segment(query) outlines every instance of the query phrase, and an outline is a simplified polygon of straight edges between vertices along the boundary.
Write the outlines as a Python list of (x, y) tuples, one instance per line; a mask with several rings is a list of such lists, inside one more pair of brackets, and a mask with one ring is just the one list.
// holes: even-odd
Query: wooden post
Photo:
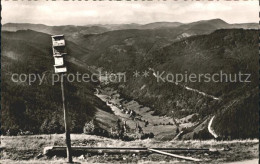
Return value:
[(66, 109), (65, 97), (64, 90), (63, 80), (63, 76), (61, 76), (61, 83), (62, 99), (63, 106), (64, 116), (64, 120), (65, 134), (65, 138), (67, 147), (66, 151), (67, 149), (67, 157), (68, 163), (72, 163), (71, 145), (70, 132), (70, 128), (68, 120), (67, 122), (68, 113)]
[[(64, 118), (65, 136), (65, 140), (67, 147), (67, 155), (68, 163), (72, 163), (71, 145), (70, 132), (70, 128), (68, 120), (67, 121), (68, 113), (66, 109), (66, 104), (65, 99), (64, 88), (63, 79), (64, 73), (68, 72), (67, 71), (67, 69), (64, 64), (64, 58), (62, 58), (66, 55), (65, 46), (65, 41), (63, 33), (62, 35), (56, 35), (52, 36), (52, 41), (53, 55), (55, 62), (54, 69), (55, 73), (59, 73), (61, 75), (60, 77), (61, 83), (62, 101), (64, 114)], [(58, 47), (60, 48), (57, 48)]]

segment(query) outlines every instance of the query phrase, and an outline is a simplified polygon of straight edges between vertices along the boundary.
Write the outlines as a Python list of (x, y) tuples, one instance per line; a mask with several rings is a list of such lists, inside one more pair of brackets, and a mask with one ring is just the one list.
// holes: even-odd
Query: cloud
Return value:
[(52, 25), (58, 25), (73, 24), (77, 25), (96, 24), (110, 24), (133, 23), (139, 23), (143, 24), (152, 22), (163, 21), (167, 21), (171, 22), (175, 21), (184, 22), (191, 22), (199, 20), (203, 20), (216, 18), (220, 18), (230, 23), (258, 22), (258, 1), (210, 1), (157, 1), (159, 2), (140, 1), (65, 1), (2, 1), (2, 22), (5, 23), (11, 22), (22, 23), (38, 23)]

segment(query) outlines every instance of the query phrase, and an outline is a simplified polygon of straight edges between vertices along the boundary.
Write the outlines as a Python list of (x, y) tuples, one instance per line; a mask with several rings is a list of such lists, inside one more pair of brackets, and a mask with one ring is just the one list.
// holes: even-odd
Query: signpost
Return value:
[[(63, 74), (67, 72), (67, 69), (64, 64), (64, 56), (66, 56), (65, 45), (65, 40), (64, 35), (56, 35), (52, 36), (52, 41), (53, 55), (55, 63), (54, 67), (55, 73)], [(65, 98), (63, 80), (63, 76), (61, 76), (61, 83), (62, 99), (64, 115), (64, 121), (65, 133), (67, 149), (67, 155), (68, 163), (72, 163), (71, 144), (70, 133), (70, 129), (69, 124), (67, 121), (68, 116), (68, 112), (66, 108)]]

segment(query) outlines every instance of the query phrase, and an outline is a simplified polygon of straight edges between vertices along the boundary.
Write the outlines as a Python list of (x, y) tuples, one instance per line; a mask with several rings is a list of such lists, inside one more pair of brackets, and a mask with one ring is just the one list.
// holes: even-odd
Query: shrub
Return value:
[(83, 133), (86, 134), (94, 134), (95, 127), (94, 122), (92, 119), (90, 122), (86, 123), (84, 127), (83, 128)]

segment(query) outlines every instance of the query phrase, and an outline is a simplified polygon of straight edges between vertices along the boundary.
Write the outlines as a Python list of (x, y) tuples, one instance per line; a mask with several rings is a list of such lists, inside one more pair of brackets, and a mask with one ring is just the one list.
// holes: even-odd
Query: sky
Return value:
[(27, 0), (23, 1), (2, 1), (2, 24), (9, 23), (28, 23), (52, 25), (77, 25), (100, 24), (120, 24), (135, 23), (144, 24), (154, 22), (178, 22), (187, 23), (201, 20), (205, 20), (219, 18), (229, 23), (247, 23), (251, 22), (258, 23), (259, 19), (258, 14), (259, 7), (258, 0), (240, 1), (227, 1), (223, 0), (215, 1), (175, 1), (171, 0), (165, 1), (91, 1), (64, 1), (60, 0), (56, 1), (47, 1), (43, 0), (37, 1), (30, 1)]

